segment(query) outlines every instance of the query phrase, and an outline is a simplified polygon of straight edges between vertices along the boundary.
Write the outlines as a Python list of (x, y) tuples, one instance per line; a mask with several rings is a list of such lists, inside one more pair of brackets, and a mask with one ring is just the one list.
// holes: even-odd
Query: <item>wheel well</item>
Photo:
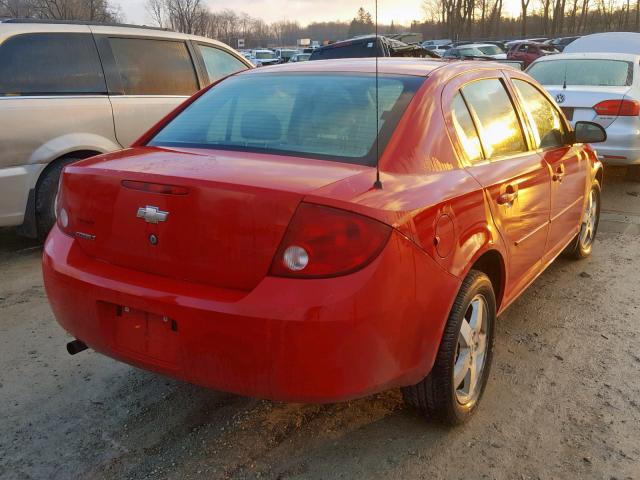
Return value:
[(36, 193), (40, 185), (41, 181), (49, 171), (52, 168), (56, 165), (61, 161), (68, 158), (73, 158), (79, 160), (85, 159), (96, 155), (100, 155), (102, 152), (95, 151), (89, 150), (81, 150), (77, 151), (69, 152), (51, 161), (43, 170), (38, 178), (36, 185)]
[(595, 177), (599, 184), (602, 189), (603, 183), (603, 177), (604, 175), (603, 168), (599, 168), (596, 173)]
[(492, 283), (496, 297), (496, 306), (498, 310), (500, 307), (504, 291), (504, 279), (505, 271), (502, 256), (495, 250), (491, 250), (486, 252), (476, 261), (472, 267), (472, 269), (480, 271), (486, 274)]

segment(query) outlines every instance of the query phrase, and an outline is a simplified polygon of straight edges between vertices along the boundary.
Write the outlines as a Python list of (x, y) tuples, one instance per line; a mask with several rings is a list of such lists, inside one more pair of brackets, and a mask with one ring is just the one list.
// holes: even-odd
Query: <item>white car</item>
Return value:
[(423, 48), (432, 52), (438, 55), (439, 56), (443, 56), (445, 52), (451, 48), (451, 46), (449, 45), (442, 45), (426, 44), (426, 42), (422, 44)]
[[(473, 57), (485, 57), (499, 60), (503, 60), (507, 58), (506, 53), (499, 47), (493, 44), (476, 43), (464, 44), (454, 48), (461, 55), (452, 55), (450, 56)], [(448, 53), (443, 56), (450, 57)], [(454, 49), (450, 49), (453, 53)]]
[(252, 59), (255, 59), (255, 66), (261, 66), (274, 65), (279, 63), (279, 59), (273, 51), (264, 49), (251, 50), (251, 55)]
[(532, 63), (527, 72), (546, 88), (563, 110), (568, 120), (573, 124), (578, 121), (590, 121), (598, 123), (606, 130), (607, 140), (596, 147), (600, 159), (607, 164), (632, 166), (630, 174), (640, 180), (640, 51), (639, 54), (617, 53), (565, 53), (542, 57)]

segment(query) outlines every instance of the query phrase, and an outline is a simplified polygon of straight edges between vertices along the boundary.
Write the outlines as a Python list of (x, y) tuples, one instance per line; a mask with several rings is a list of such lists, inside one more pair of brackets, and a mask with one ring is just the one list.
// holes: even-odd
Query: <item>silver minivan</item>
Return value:
[(64, 166), (77, 160), (127, 147), (144, 132), (196, 91), (229, 74), (252, 67), (251, 63), (233, 49), (215, 40), (153, 28), (62, 22), (45, 22), (29, 20), (7, 20), (0, 22), (0, 226), (20, 226), (19, 231), (26, 236), (44, 238), (55, 221), (55, 201), (59, 176)]

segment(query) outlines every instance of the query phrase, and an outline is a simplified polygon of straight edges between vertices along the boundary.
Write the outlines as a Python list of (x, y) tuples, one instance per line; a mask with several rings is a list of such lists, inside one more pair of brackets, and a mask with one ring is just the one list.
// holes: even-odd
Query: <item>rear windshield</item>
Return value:
[(543, 85), (563, 85), (566, 78), (566, 85), (591, 86), (631, 86), (633, 79), (633, 66), (631, 62), (617, 60), (599, 59), (560, 59), (534, 63), (526, 72)]
[(312, 54), (311, 60), (339, 59), (342, 58), (362, 58), (380, 56), (385, 56), (380, 44), (373, 39), (368, 39), (365, 41), (359, 41), (352, 43), (348, 42), (331, 46), (316, 49)]
[(483, 54), (488, 55), (497, 55), (503, 53), (504, 53), (499, 47), (495, 46), (484, 46), (482, 47), (477, 47)]
[(274, 53), (270, 52), (256, 52), (255, 54), (255, 58), (258, 59), (274, 59), (276, 58)]
[(210, 90), (188, 107), (157, 134), (148, 145), (155, 146), (203, 148), (281, 154), (340, 161), (363, 165), (376, 165), (376, 139), (379, 134), (379, 149), (383, 150), (408, 104), (423, 81), (422, 77), (395, 75), (380, 75), (379, 80), (378, 132), (376, 128), (376, 80), (373, 74), (253, 74), (230, 77)]
[(466, 56), (480, 56), (484, 55), (482, 51), (474, 47), (475, 48), (460, 48), (459, 51), (461, 55)]

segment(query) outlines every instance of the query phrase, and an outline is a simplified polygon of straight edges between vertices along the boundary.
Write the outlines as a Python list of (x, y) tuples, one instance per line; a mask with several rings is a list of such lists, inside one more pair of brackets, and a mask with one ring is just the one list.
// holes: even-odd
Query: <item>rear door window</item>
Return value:
[(547, 148), (564, 146), (565, 142), (566, 131), (563, 122), (559, 113), (556, 109), (539, 90), (529, 83), (525, 81), (517, 79), (512, 80), (523, 100), (525, 109), (532, 127), (537, 148)]
[(0, 45), (0, 95), (45, 95), (100, 94), (106, 93), (106, 84), (94, 40), (91, 34), (75, 33), (38, 33), (18, 35), (10, 38)]
[(469, 84), (462, 88), (462, 93), (471, 112), (476, 121), (476, 126), (487, 158), (495, 158), (509, 156), (526, 151), (527, 147), (519, 120), (509, 96), (502, 82), (498, 79), (482, 79)]
[(185, 42), (137, 38), (123, 38), (113, 37), (108, 39), (121, 78), (124, 94), (129, 95), (191, 95), (199, 89), (194, 65)]
[(209, 82), (212, 83), (233, 73), (247, 69), (248, 67), (238, 59), (229, 53), (219, 48), (214, 47), (201, 44), (198, 44), (198, 48), (202, 56), (206, 69), (209, 78)]

